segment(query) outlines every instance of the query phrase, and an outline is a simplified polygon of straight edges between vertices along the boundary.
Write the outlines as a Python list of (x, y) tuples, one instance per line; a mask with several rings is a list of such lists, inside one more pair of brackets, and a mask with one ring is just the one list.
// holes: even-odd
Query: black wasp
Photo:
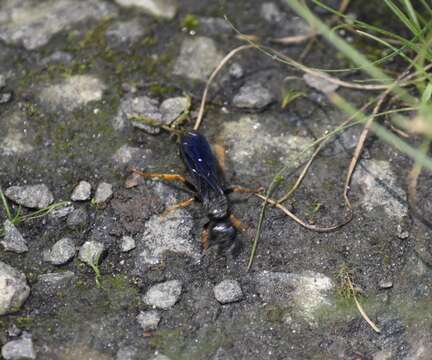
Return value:
[[(240, 250), (240, 243), (237, 239), (237, 229), (242, 227), (240, 221), (233, 216), (230, 211), (230, 203), (227, 195), (232, 192), (255, 192), (255, 190), (250, 190), (238, 187), (225, 188), (224, 181), (219, 165), (213, 152), (206, 138), (200, 133), (196, 131), (187, 131), (180, 134), (179, 144), (181, 157), (185, 165), (190, 176), (190, 181), (179, 174), (146, 173), (133, 168), (133, 173), (149, 178), (155, 178), (168, 181), (180, 181), (194, 191), (195, 196), (201, 203), (206, 212), (209, 219), (208, 225), (208, 245), (219, 245), (221, 249), (232, 248), (234, 254)], [(190, 198), (174, 206), (174, 208), (184, 207), (190, 204), (194, 198)]]

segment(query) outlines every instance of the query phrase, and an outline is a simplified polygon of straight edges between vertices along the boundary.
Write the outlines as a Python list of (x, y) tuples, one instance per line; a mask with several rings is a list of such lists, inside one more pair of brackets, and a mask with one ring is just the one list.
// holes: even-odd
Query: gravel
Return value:
[(240, 108), (253, 109), (259, 110), (264, 108), (275, 100), (271, 92), (265, 87), (259, 83), (247, 83), (240, 88), (238, 93), (234, 97), (232, 102), (233, 106)]
[(17, 253), (23, 253), (28, 251), (28, 247), (25, 239), (24, 238), (12, 222), (6, 219), (3, 224), (4, 234), (3, 238), (0, 242), (3, 246), (5, 251), (9, 251)]
[(86, 241), (81, 247), (79, 251), (79, 259), (90, 266), (98, 265), (101, 256), (105, 249), (103, 244), (99, 242), (93, 241)]
[(176, 304), (179, 299), (182, 292), (182, 283), (178, 280), (172, 280), (157, 284), (151, 287), (146, 293), (143, 298), (144, 304), (166, 310), (170, 308)]
[(55, 243), (50, 250), (46, 250), (43, 255), (44, 261), (48, 262), (54, 265), (62, 265), (66, 263), (72, 259), (75, 255), (76, 251), (75, 242), (71, 238), (65, 237)]
[(51, 192), (45, 184), (40, 184), (36, 185), (13, 186), (6, 189), (4, 193), (6, 197), (18, 204), (30, 208), (35, 208), (40, 209), (48, 207), (54, 200), (53, 194)]
[(100, 204), (105, 202), (109, 200), (113, 194), (113, 188), (111, 184), (104, 182), (100, 182), (96, 190), (94, 200), (96, 204)]
[(214, 293), (216, 300), (222, 304), (232, 303), (239, 301), (243, 298), (243, 293), (239, 283), (235, 280), (224, 280), (217, 284), (214, 288)]
[(27, 284), (25, 275), (6, 263), (0, 261), (0, 316), (9, 313), (17, 312), (29, 296), (30, 292), (30, 288)]
[(154, 310), (151, 310), (147, 311), (141, 311), (136, 318), (139, 324), (144, 331), (149, 331), (156, 330), (158, 326), (161, 319), (161, 315), (159, 311)]
[(121, 240), (121, 245), (120, 247), (122, 252), (128, 252), (136, 248), (136, 243), (134, 239), (130, 236), (123, 236)]
[(89, 182), (85, 181), (80, 181), (79, 183), (74, 189), (71, 195), (71, 200), (74, 201), (84, 201), (89, 199), (91, 194), (91, 185)]
[(20, 339), (7, 342), (2, 348), (1, 352), (2, 356), (5, 360), (25, 360), (36, 359), (36, 353), (33, 346), (32, 338), (31, 334), (27, 333), (23, 333)]

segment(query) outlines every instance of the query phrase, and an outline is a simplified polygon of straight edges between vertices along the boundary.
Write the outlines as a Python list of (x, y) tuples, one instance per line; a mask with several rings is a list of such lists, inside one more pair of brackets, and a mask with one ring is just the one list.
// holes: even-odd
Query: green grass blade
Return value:
[(10, 210), (7, 199), (6, 198), (1, 188), (0, 189), (0, 198), (1, 202), (6, 214), (7, 218), (11, 221), (12, 221), (13, 217)]
[(419, 33), (420, 29), (406, 16), (392, 0), (384, 0), (384, 1), (387, 5), (400, 20), (415, 36)]
[(411, 20), (415, 25), (418, 28), (416, 29), (420, 29), (421, 27), (415, 11), (410, 0), (403, 0), (404, 4), (405, 7), (408, 14), (411, 19)]

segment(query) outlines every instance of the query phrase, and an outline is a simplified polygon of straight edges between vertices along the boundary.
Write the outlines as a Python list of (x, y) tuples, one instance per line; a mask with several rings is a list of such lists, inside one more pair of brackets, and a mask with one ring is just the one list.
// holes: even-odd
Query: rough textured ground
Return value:
[[(255, 262), (249, 273), (246, 268), (261, 203), (252, 196), (232, 195), (233, 211), (249, 228), (238, 237), (244, 247), (237, 258), (213, 248), (203, 251), (199, 242), (206, 219), (199, 204), (164, 215), (166, 208), (189, 195), (178, 186), (140, 179), (135, 187), (125, 188), (129, 165), (150, 171), (184, 172), (174, 140), (166, 133), (152, 134), (131, 125), (130, 114), (165, 120), (182, 112), (188, 95), (197, 110), (205, 80), (226, 52), (241, 44), (222, 17), (226, 13), (241, 31), (266, 38), (306, 33), (308, 27), (280, 1), (217, 1), (119, 0), (4, 0), (0, 2), (0, 187), (28, 214), (53, 202), (71, 201), (47, 216), (15, 224), (7, 222), (0, 243), (0, 341), (4, 359), (84, 360), (193, 359), (235, 360), (246, 359), (319, 359), (428, 360), (432, 351), (432, 252), (429, 216), (432, 210), (429, 192), (432, 179), (426, 174), (419, 179), (420, 210), (413, 212), (407, 205), (405, 180), (410, 161), (373, 137), (367, 143), (367, 150), (354, 176), (351, 192), (355, 214), (352, 222), (336, 232), (324, 234), (306, 230), (273, 209), (268, 210)], [(282, 165), (287, 165), (285, 188), (295, 179), (295, 169), (311, 155), (303, 149), (327, 130), (335, 128), (344, 118), (316, 88), (308, 86), (300, 74), (250, 49), (233, 59), (220, 75), (210, 93), (210, 101), (201, 131), (217, 149), (225, 149), (226, 182), (250, 187), (265, 186)], [(346, 212), (341, 194), (346, 169), (360, 129), (352, 128), (326, 147), (289, 205), (293, 212), (312, 223), (329, 225), (342, 220)], [(352, 300), (342, 297), (338, 274), (344, 265), (351, 271), (365, 309), (382, 331), (376, 334), (360, 316)], [(347, 66), (329, 45), (319, 40), (304, 61), (316, 67)], [(281, 110), (282, 94), (292, 88), (305, 94)], [(295, 58), (302, 53), (304, 45), (279, 48)], [(369, 95), (338, 90), (341, 94), (359, 103)], [(10, 186), (47, 185), (24, 191)], [(373, 12), (352, 8), (359, 17)], [(1, 225), (7, 218), (3, 208), (0, 212)], [(13, 213), (19, 206), (9, 200)]]

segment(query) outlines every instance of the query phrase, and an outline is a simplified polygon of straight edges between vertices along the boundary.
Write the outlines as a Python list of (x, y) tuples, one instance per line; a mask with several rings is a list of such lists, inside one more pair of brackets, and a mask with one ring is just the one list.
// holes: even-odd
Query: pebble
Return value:
[(20, 339), (7, 342), (2, 348), (1, 352), (2, 356), (5, 360), (24, 360), (36, 359), (36, 354), (33, 345), (31, 334), (24, 332)]
[(98, 265), (101, 256), (105, 249), (103, 244), (99, 242), (93, 241), (86, 241), (81, 247), (79, 251), (79, 259), (90, 266)]
[(243, 298), (243, 293), (239, 283), (235, 280), (224, 280), (217, 284), (214, 288), (214, 293), (216, 300), (222, 304), (237, 302)]
[(121, 240), (121, 251), (124, 252), (128, 252), (134, 249), (136, 246), (135, 240), (132, 237), (128, 236), (123, 236)]
[(5, 104), (9, 102), (12, 98), (12, 93), (10, 92), (4, 92), (6, 93), (1, 93), (0, 96), (0, 104)]
[(274, 98), (270, 91), (262, 85), (258, 83), (247, 83), (241, 87), (238, 93), (234, 97), (232, 102), (234, 106), (239, 108), (254, 109), (262, 109), (274, 101)]
[(63, 218), (67, 216), (71, 213), (73, 212), (74, 208), (72, 204), (73, 203), (67, 202), (62, 206), (57, 208), (50, 212), (49, 216), (54, 219), (59, 219)]
[(101, 182), (98, 186), (95, 193), (95, 197), (94, 200), (96, 204), (100, 204), (105, 202), (112, 196), (113, 192), (112, 188), (113, 188), (111, 184), (105, 182)]
[(137, 18), (132, 20), (123, 22), (116, 22), (107, 29), (106, 35), (108, 42), (111, 46), (116, 46), (129, 43), (133, 43), (137, 41), (141, 37), (145, 34), (145, 29), (142, 24)]
[(30, 294), (30, 288), (27, 284), (25, 275), (6, 263), (0, 261), (0, 315), (2, 315), (18, 311)]
[(91, 184), (86, 181), (80, 181), (79, 183), (74, 189), (71, 196), (71, 200), (76, 201), (84, 201), (89, 199), (91, 194)]
[(11, 251), (17, 253), (23, 253), (28, 251), (28, 247), (25, 239), (24, 238), (12, 222), (6, 219), (3, 224), (4, 234), (3, 238), (0, 242), (3, 246), (5, 251)]
[(170, 20), (174, 18), (177, 12), (177, 2), (174, 0), (115, 0), (118, 4), (122, 6), (129, 7), (133, 6), (141, 9), (151, 15), (155, 17)]
[(72, 228), (83, 227), (87, 224), (88, 218), (88, 216), (87, 211), (83, 208), (77, 208), (72, 211), (68, 216), (66, 221), (68, 226), (68, 227)]
[(71, 238), (65, 237), (55, 243), (50, 250), (46, 250), (43, 255), (44, 261), (48, 262), (54, 265), (62, 265), (68, 262), (74, 257), (76, 252), (75, 243)]
[(176, 97), (172, 98), (169, 98), (163, 101), (160, 106), (160, 111), (162, 115), (162, 119), (164, 124), (170, 124), (179, 117), (179, 115), (183, 113), (188, 108), (189, 102), (188, 98), (184, 97)]
[(151, 310), (147, 311), (141, 311), (136, 318), (139, 324), (144, 331), (149, 331), (156, 330), (158, 326), (161, 319), (161, 315), (159, 311), (154, 310)]
[(379, 288), (382, 289), (388, 289), (393, 287), (393, 282), (390, 280), (383, 280), (379, 282)]
[(282, 21), (283, 20), (283, 16), (281, 11), (277, 5), (275, 3), (271, 2), (264, 2), (266, 3), (262, 3), (261, 7), (260, 14), (267, 22), (272, 23), (278, 23)]
[(38, 283), (44, 285), (51, 287), (57, 287), (62, 286), (67, 284), (74, 278), (75, 274), (71, 271), (63, 271), (65, 272), (50, 273), (42, 274), (38, 276)]
[(339, 88), (339, 85), (329, 81), (324, 78), (309, 74), (304, 74), (303, 77), (307, 85), (325, 94), (329, 94), (334, 92), (335, 91)]
[(157, 284), (151, 287), (146, 293), (143, 298), (145, 304), (166, 310), (172, 307), (179, 299), (182, 292), (182, 283), (178, 280), (172, 280)]
[(6, 84), (6, 80), (4, 75), (0, 74), (0, 89), (4, 87)]
[(232, 78), (237, 79), (239, 79), (243, 77), (244, 73), (243, 67), (238, 63), (233, 63), (229, 68), (229, 74)]
[(119, 349), (116, 355), (116, 360), (138, 360), (137, 355), (138, 351), (135, 347), (131, 346), (126, 346)]
[(18, 204), (30, 208), (35, 208), (40, 209), (48, 207), (54, 200), (53, 195), (45, 184), (39, 184), (37, 185), (13, 186), (6, 189), (4, 193), (6, 197)]

